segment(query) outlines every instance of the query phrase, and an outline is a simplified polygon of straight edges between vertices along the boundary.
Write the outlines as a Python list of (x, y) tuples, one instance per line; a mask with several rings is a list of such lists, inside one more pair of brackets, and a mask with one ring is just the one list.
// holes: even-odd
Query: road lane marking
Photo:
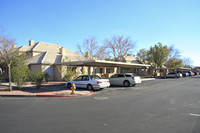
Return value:
[(189, 115), (194, 116), (200, 117), (200, 114), (197, 114), (189, 113)]
[(94, 99), (99, 100), (106, 100), (110, 98), (106, 97), (94, 97)]

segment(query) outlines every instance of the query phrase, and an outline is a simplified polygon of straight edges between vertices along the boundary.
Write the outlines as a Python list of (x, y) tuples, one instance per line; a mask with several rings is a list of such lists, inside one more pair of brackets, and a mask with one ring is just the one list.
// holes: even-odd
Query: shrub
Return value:
[(11, 71), (12, 75), (13, 82), (14, 81), (17, 85), (17, 87), (21, 90), (24, 86), (28, 80), (30, 76), (30, 71), (27, 65), (24, 65), (20, 66), (14, 66)]
[(0, 74), (0, 84), (4, 79), (3, 74)]
[(69, 70), (68, 68), (68, 70), (64, 77), (65, 81), (71, 81), (74, 77), (76, 73), (74, 70)]
[(35, 84), (37, 89), (41, 89), (40, 88), (42, 84), (42, 83), (47, 82), (48, 74), (45, 73), (41, 71), (36, 71), (38, 72), (32, 72), (31, 75), (31, 80), (33, 83), (34, 84)]

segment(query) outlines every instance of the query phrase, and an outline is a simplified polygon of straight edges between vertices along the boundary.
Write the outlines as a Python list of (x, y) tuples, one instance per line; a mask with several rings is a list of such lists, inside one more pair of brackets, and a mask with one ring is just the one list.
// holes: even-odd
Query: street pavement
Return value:
[(106, 88), (101, 91), (96, 91), (93, 95), (84, 97), (62, 98), (51, 98), (47, 97), (43, 98), (35, 97), (11, 97), (13, 98), (5, 97), (0, 97), (0, 133), (80, 133), (200, 133), (200, 76), (196, 76), (194, 77), (190, 77), (178, 79), (160, 79), (145, 81), (134, 87), (114, 87)]

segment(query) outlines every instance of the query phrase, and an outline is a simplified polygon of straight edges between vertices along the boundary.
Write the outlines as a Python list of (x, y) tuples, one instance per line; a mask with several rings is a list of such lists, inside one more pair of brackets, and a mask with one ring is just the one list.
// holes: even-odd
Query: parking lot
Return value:
[(5, 133), (14, 133), (18, 132), (23, 133), (33, 133), (37, 132), (48, 133), (60, 132), (59, 133), (73, 132), (101, 133), (120, 132), (131, 133), (129, 132), (140, 133), (200, 133), (200, 127), (200, 75), (196, 76), (177, 79), (172, 78), (166, 79), (158, 79), (146, 81), (133, 87), (112, 87), (106, 88), (100, 91), (95, 91), (93, 95), (84, 97), (64, 98), (16, 98), (0, 97), (0, 104), (1, 108), (0, 113), (0, 132)]

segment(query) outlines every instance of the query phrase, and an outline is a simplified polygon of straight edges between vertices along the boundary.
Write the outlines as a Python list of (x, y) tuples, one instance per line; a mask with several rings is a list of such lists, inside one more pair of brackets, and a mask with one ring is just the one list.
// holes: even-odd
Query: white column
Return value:
[(117, 73), (117, 67), (114, 67), (114, 73)]

